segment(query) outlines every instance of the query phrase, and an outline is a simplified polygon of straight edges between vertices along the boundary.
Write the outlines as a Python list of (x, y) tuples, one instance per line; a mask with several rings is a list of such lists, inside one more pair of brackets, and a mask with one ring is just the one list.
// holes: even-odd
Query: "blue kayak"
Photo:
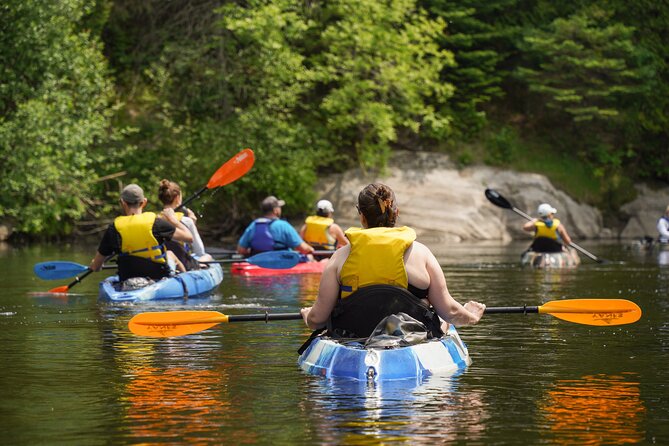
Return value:
[(299, 366), (309, 374), (331, 378), (344, 378), (362, 381), (380, 381), (412, 378), (419, 379), (435, 374), (444, 375), (453, 375), (465, 368), (471, 363), (467, 348), (460, 338), (455, 328), (451, 325), (447, 334), (440, 338), (409, 346), (389, 349), (379, 348), (367, 348), (359, 343), (341, 343), (331, 338), (323, 337), (316, 338), (298, 359)]
[(118, 276), (111, 276), (100, 283), (99, 294), (101, 299), (113, 301), (146, 301), (166, 299), (176, 299), (206, 297), (223, 281), (223, 270), (219, 264), (210, 264), (208, 268), (184, 272), (172, 277), (166, 278), (139, 289), (124, 291), (120, 290)]

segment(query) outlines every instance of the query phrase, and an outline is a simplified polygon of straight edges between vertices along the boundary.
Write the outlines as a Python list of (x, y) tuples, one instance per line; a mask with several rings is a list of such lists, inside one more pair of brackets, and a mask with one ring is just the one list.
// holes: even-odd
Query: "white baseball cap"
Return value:
[(537, 212), (539, 216), (544, 217), (548, 216), (549, 214), (553, 214), (557, 213), (557, 210), (549, 204), (547, 203), (543, 203), (538, 206), (538, 208)]
[(321, 210), (327, 212), (334, 212), (334, 208), (332, 203), (330, 201), (326, 200), (319, 200), (316, 206), (317, 210)]

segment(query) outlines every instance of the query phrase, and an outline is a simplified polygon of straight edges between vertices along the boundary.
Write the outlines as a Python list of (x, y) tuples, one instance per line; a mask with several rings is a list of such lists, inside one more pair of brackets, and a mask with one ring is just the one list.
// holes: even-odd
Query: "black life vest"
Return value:
[(327, 324), (327, 335), (333, 337), (358, 338), (365, 338), (370, 336), (377, 325), (387, 316), (403, 312), (424, 324), (428, 332), (428, 338), (442, 336), (441, 321), (432, 307), (427, 305), (407, 289), (390, 285), (372, 285), (360, 288), (343, 300), (339, 298)]

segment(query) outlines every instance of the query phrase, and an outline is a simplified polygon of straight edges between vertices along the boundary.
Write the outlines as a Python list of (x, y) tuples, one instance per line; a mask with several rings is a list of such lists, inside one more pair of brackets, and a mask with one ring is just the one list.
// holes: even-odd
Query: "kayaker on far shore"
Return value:
[(305, 254), (310, 254), (315, 250), (301, 238), (295, 228), (286, 221), (281, 219), (282, 208), (285, 204), (285, 200), (280, 200), (274, 196), (268, 196), (261, 202), (261, 209), (263, 216), (255, 220), (247, 227), (239, 240), (237, 248), (237, 252), (244, 255), (250, 255), (268, 251), (292, 249)]
[(554, 215), (557, 211), (554, 207), (547, 203), (543, 203), (538, 206), (537, 212), (540, 218), (534, 218), (523, 225), (522, 229), (527, 232), (532, 232), (534, 235), (534, 239), (528, 250), (532, 251), (546, 253), (566, 251), (568, 246), (572, 243), (571, 239), (565, 227)]
[(368, 337), (372, 329), (386, 316), (395, 313), (394, 309), (401, 306), (403, 312), (423, 323), (432, 336), (439, 337), (448, 328), (442, 321), (459, 326), (476, 324), (483, 315), (486, 305), (472, 301), (461, 306), (449, 293), (442, 269), (432, 252), (422, 243), (415, 241), (416, 235), (414, 230), (408, 227), (394, 227), (399, 213), (394, 193), (390, 187), (376, 182), (365, 187), (359, 194), (357, 207), (362, 228), (350, 228), (345, 232), (350, 243), (333, 254), (322, 275), (317, 299), (313, 306), (300, 309), (307, 327), (316, 330), (327, 326), (329, 335), (349, 337)]
[(658, 239), (660, 243), (665, 244), (669, 244), (669, 204), (665, 210), (664, 215), (659, 218), (657, 224), (657, 229), (659, 234)]
[(122, 191), (120, 195), (120, 204), (123, 210), (123, 215), (116, 218), (113, 223), (109, 225), (99, 245), (95, 256), (91, 262), (90, 267), (93, 271), (99, 271), (107, 257), (118, 253), (118, 274), (121, 281), (138, 277), (156, 280), (169, 276), (173, 270), (185, 271), (184, 267), (175, 255), (165, 247), (165, 241), (174, 240), (190, 243), (194, 240), (190, 232), (176, 217), (173, 209), (166, 209), (163, 214), (163, 218), (158, 218), (154, 212), (142, 212), (147, 202), (141, 187), (136, 184), (128, 184)]
[[(190, 232), (193, 239), (192, 243), (183, 242), (175, 240), (166, 241), (165, 244), (168, 250), (174, 253), (187, 270), (194, 270), (200, 268), (199, 261), (205, 262), (213, 260), (212, 256), (206, 253), (203, 242), (196, 226), (197, 218), (193, 212), (188, 208), (184, 208), (184, 212), (175, 212), (175, 216)], [(163, 213), (168, 209), (174, 210), (180, 206), (182, 202), (182, 195), (180, 187), (177, 183), (164, 179), (159, 183), (158, 196), (164, 207), (163, 212), (158, 216), (163, 217)]]
[(330, 201), (323, 199), (317, 202), (316, 207), (316, 215), (312, 215), (307, 217), (299, 232), (301, 238), (316, 250), (328, 250), (333, 251), (349, 243), (341, 227), (335, 223), (333, 218), (334, 208)]

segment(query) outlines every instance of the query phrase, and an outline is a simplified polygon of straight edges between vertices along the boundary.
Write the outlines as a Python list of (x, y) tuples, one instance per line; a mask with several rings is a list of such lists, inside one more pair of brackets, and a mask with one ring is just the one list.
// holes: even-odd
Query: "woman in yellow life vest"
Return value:
[[(185, 212), (175, 212), (175, 217), (188, 229), (191, 234), (193, 239), (192, 243), (188, 243), (180, 241), (172, 240), (166, 242), (167, 249), (172, 251), (188, 270), (200, 269), (199, 261), (204, 262), (213, 260), (212, 256), (205, 252), (205, 248), (196, 226), (197, 218), (193, 212), (188, 208), (184, 208)], [(163, 216), (167, 209), (175, 209), (181, 205), (182, 201), (182, 195), (180, 187), (177, 183), (164, 179), (159, 183), (158, 196), (164, 207), (163, 211), (159, 216)]]
[(534, 239), (529, 250), (537, 252), (560, 252), (567, 249), (564, 245), (571, 245), (571, 239), (564, 226), (554, 215), (558, 211), (548, 203), (543, 203), (538, 206), (537, 212), (540, 218), (533, 219), (524, 224), (523, 230), (534, 233)]
[[(349, 318), (356, 336), (369, 336), (369, 327), (373, 327), (385, 316), (376, 308), (387, 297), (390, 301), (392, 290), (399, 290), (395, 294), (405, 296), (407, 300), (417, 300), (438, 315), (442, 320), (457, 326), (476, 324), (483, 314), (486, 305), (471, 301), (462, 306), (449, 293), (443, 272), (436, 258), (426, 246), (415, 240), (416, 235), (412, 228), (404, 227), (394, 228), (399, 212), (394, 193), (388, 186), (378, 183), (367, 185), (359, 194), (357, 207), (362, 228), (351, 228), (345, 232), (350, 243), (333, 254), (322, 275), (317, 299), (313, 306), (300, 310), (306, 325), (312, 329), (319, 329), (329, 324), (336, 306), (342, 302), (358, 299), (364, 302), (366, 291), (377, 289), (385, 290), (380, 297), (369, 298), (370, 308), (357, 308), (356, 313)], [(358, 326), (363, 327), (362, 331), (357, 330)]]
[(99, 245), (95, 256), (91, 262), (90, 267), (93, 271), (99, 271), (107, 257), (113, 254), (118, 254), (118, 274), (121, 281), (137, 277), (146, 277), (156, 280), (169, 276), (173, 264), (178, 271), (185, 271), (184, 267), (172, 252), (166, 249), (165, 242), (173, 239), (184, 242), (192, 243), (192, 236), (186, 227), (178, 221), (172, 209), (164, 213), (164, 218), (157, 218), (156, 214), (151, 212), (142, 212), (147, 203), (142, 190), (137, 184), (130, 184), (121, 191), (120, 202), (124, 215), (116, 218), (113, 223), (109, 225)]
[(335, 223), (333, 218), (334, 208), (331, 202), (327, 200), (319, 200), (316, 206), (317, 210), (316, 215), (308, 216), (305, 221), (299, 232), (300, 237), (307, 243), (315, 249), (320, 250), (334, 250), (346, 245), (348, 241), (343, 231), (339, 225)]

